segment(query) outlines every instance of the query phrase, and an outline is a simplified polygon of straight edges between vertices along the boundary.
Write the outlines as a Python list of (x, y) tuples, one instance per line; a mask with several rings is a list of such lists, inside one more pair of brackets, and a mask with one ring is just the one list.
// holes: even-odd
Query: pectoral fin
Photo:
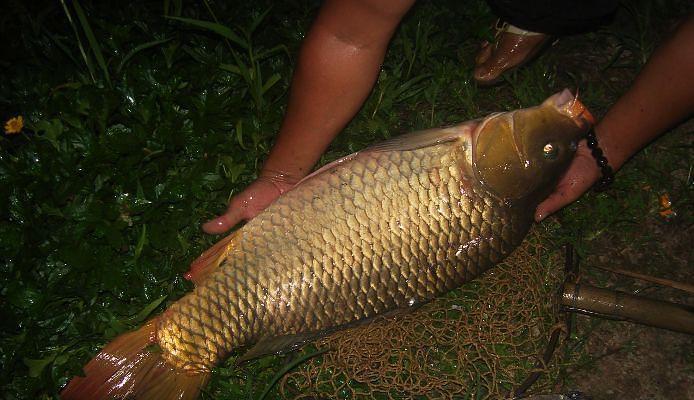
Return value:
[(226, 257), (240, 237), (240, 230), (237, 230), (221, 240), (199, 256), (198, 258), (191, 263), (190, 270), (183, 276), (187, 279), (198, 285), (210, 274), (216, 270)]
[(234, 361), (238, 364), (267, 355), (288, 352), (296, 350), (307, 342), (323, 337), (332, 333), (339, 329), (343, 329), (350, 328), (370, 323), (375, 319), (388, 318), (396, 317), (400, 315), (408, 314), (427, 303), (427, 301), (418, 301), (411, 306), (396, 309), (388, 311), (376, 317), (372, 317), (346, 324), (341, 326), (323, 330), (319, 332), (295, 334), (291, 335), (269, 336), (261, 339), (249, 350)]

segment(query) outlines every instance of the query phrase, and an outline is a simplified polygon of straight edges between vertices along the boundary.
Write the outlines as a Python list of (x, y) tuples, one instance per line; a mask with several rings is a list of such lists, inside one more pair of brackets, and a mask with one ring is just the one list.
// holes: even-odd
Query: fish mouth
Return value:
[(582, 129), (587, 128), (595, 124), (596, 120), (583, 103), (578, 100), (578, 90), (575, 95), (568, 89), (564, 89), (564, 90), (552, 96), (545, 101), (553, 105), (559, 112), (567, 116)]

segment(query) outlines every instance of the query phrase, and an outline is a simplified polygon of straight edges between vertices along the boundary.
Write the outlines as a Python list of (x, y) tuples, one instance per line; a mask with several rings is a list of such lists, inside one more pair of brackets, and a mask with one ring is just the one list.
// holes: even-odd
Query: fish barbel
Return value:
[(240, 359), (286, 350), (326, 332), (396, 310), (406, 309), (430, 300), (467, 282), (507, 256), (523, 239), (531, 225), (534, 209), (550, 192), (571, 161), (578, 139), (594, 121), (581, 103), (566, 90), (551, 97), (537, 107), (496, 114), (447, 128), (426, 130), (397, 137), (327, 165), (299, 183), (251, 221), (204, 253), (192, 266), (191, 275), (197, 287), (139, 330), (120, 336), (85, 366), (86, 377), (75, 377), (62, 392), (63, 399), (194, 399), (209, 377), (211, 369), (235, 349), (254, 344)]

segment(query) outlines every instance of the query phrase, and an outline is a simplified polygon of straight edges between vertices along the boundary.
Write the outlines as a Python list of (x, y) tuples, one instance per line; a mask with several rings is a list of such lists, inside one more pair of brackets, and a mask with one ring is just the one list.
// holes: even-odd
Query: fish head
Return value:
[(531, 198), (538, 202), (549, 194), (569, 165), (575, 152), (578, 141), (594, 123), (594, 119), (581, 102), (567, 89), (550, 97), (539, 106), (491, 115), (480, 123), (473, 135), (473, 169), (478, 180), (493, 193), (506, 200), (514, 200)]

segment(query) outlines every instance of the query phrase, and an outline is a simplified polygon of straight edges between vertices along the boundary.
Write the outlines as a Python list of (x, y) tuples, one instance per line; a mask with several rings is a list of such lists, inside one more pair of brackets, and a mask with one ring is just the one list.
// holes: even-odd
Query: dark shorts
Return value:
[(526, 30), (556, 35), (563, 35), (584, 32), (610, 21), (618, 5), (618, 0), (486, 0), (494, 13), (504, 21)]

